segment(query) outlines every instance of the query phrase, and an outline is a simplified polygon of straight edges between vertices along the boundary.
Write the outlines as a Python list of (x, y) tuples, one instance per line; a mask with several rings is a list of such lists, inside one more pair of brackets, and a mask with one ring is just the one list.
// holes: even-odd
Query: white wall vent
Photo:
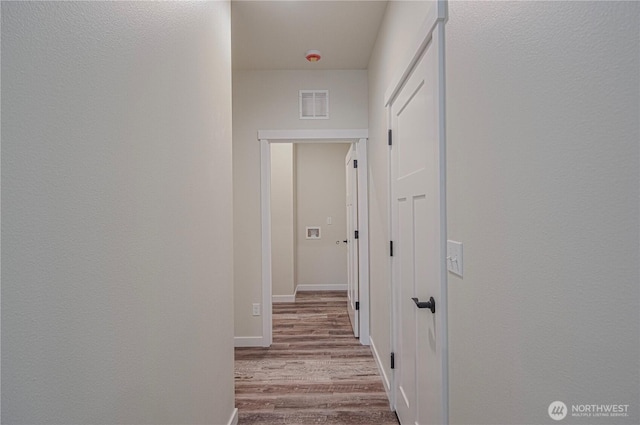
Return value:
[(328, 90), (299, 90), (299, 105), (300, 119), (329, 119), (329, 94)]

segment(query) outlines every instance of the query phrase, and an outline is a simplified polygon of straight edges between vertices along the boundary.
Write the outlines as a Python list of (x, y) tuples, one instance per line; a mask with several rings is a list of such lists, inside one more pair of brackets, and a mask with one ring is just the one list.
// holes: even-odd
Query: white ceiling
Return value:
[[(247, 1), (234, 0), (231, 4), (232, 22), (232, 47), (233, 69), (238, 70), (308, 70), (331, 69), (366, 69), (387, 2), (377, 0), (355, 1)], [(315, 64), (307, 62), (304, 56), (308, 49), (319, 49), (323, 58)]]

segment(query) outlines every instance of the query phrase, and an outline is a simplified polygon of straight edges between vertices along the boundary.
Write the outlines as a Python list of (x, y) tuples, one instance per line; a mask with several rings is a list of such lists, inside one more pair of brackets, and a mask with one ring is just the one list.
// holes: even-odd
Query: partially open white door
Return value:
[(359, 252), (358, 226), (358, 180), (356, 150), (355, 145), (352, 145), (345, 159), (346, 175), (346, 203), (347, 225), (347, 235), (346, 239), (347, 243), (348, 282), (348, 311), (355, 337), (359, 337)]

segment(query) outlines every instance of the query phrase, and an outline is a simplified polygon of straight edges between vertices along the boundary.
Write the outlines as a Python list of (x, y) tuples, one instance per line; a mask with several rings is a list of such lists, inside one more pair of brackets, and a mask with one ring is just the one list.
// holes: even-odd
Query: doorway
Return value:
[(272, 320), (272, 247), (271, 222), (271, 144), (276, 143), (352, 143), (358, 160), (357, 185), (358, 236), (359, 240), (357, 252), (357, 268), (359, 281), (358, 292), (358, 337), (361, 344), (369, 346), (369, 276), (368, 227), (367, 146), (368, 130), (262, 130), (257, 133), (261, 148), (261, 223), (262, 269), (262, 292), (263, 310), (262, 315), (263, 337), (263, 346), (267, 347), (271, 345), (273, 329)]

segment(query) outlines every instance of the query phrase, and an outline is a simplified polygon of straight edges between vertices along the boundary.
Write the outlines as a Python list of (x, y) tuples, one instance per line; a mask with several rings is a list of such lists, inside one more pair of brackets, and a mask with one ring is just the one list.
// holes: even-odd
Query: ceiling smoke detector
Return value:
[(321, 58), (321, 54), (319, 50), (308, 50), (306, 53), (305, 57), (307, 61), (312, 62), (318, 62)]

